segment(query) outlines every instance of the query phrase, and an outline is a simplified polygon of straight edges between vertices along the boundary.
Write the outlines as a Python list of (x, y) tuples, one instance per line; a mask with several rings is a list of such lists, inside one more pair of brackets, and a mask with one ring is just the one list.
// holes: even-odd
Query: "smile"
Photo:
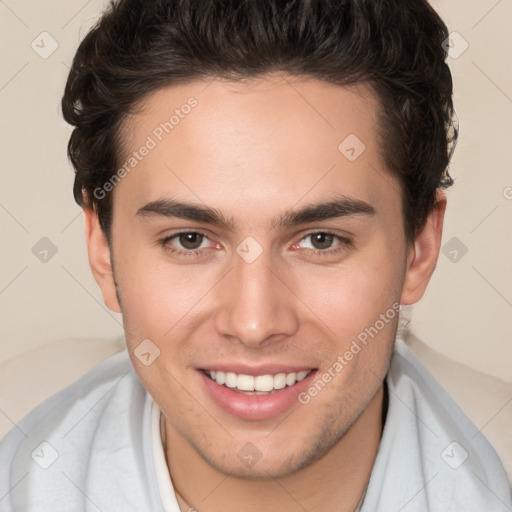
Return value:
[(243, 374), (238, 374), (231, 372), (209, 370), (204, 372), (208, 377), (218, 384), (230, 388), (234, 391), (241, 392), (247, 394), (264, 395), (273, 393), (286, 387), (290, 387), (303, 380), (310, 374), (312, 370), (306, 370), (298, 372), (269, 374), (254, 376)]
[[(232, 416), (251, 421), (268, 420), (286, 412), (299, 404), (297, 396), (308, 387), (317, 373), (318, 368), (288, 367), (269, 364), (267, 368), (247, 368), (243, 366), (231, 368), (227, 363), (222, 369), (197, 369), (196, 372), (207, 395), (216, 405)], [(236, 373), (230, 369), (240, 371)]]

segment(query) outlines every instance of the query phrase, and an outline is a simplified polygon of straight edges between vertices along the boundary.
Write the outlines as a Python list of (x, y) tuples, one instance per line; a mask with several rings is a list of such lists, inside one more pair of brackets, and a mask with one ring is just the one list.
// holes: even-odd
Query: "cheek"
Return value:
[(176, 324), (189, 315), (214, 286), (216, 281), (216, 276), (204, 266), (183, 266), (172, 264), (165, 260), (165, 256), (155, 257), (155, 248), (148, 249), (133, 247), (118, 251), (118, 254), (129, 254), (130, 257), (116, 257), (116, 277), (118, 285), (118, 290), (121, 300), (124, 320), (144, 336), (153, 336), (158, 339), (163, 338), (173, 329)]
[[(373, 251), (367, 251), (359, 257), (355, 257), (336, 267), (317, 269), (313, 272), (302, 272), (297, 278), (297, 294), (310, 309), (329, 329), (336, 338), (343, 340), (351, 340), (366, 328), (374, 325), (376, 321), (399, 301), (404, 270), (399, 263), (401, 257), (393, 250), (384, 251), (382, 246)], [(389, 313), (390, 318), (394, 315)]]

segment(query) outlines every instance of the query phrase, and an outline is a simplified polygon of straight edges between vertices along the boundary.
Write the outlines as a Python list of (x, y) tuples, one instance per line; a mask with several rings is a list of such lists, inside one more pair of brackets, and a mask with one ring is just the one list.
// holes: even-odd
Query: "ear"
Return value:
[(95, 279), (101, 290), (105, 305), (112, 311), (120, 313), (121, 310), (117, 295), (111, 259), (111, 252), (106, 237), (101, 228), (97, 214), (92, 207), (84, 207), (85, 227), (85, 232), (90, 266)]
[(404, 305), (414, 304), (423, 296), (437, 263), (441, 243), (443, 224), (447, 201), (445, 194), (438, 188), (436, 196), (436, 202), (434, 207), (428, 217), (425, 225), (416, 237), (409, 250), (405, 280), (402, 291), (401, 302)]

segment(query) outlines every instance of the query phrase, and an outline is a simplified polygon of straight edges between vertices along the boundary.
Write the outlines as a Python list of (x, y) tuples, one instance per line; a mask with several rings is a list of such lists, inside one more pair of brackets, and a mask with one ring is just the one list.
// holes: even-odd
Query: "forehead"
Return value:
[(267, 208), (275, 203), (277, 192), (281, 204), (293, 205), (303, 200), (309, 202), (329, 193), (348, 196), (378, 205), (388, 194), (395, 202), (399, 187), (392, 176), (386, 171), (381, 154), (382, 145), (378, 135), (378, 100), (370, 87), (362, 85), (343, 87), (318, 80), (281, 75), (236, 82), (218, 79), (169, 86), (150, 94), (139, 106), (137, 113), (127, 119), (124, 132), (124, 148), (120, 164), (126, 164), (134, 152), (145, 146), (151, 147), (115, 189), (114, 193), (133, 203), (133, 208), (140, 208), (144, 203), (172, 196), (180, 200), (198, 200), (212, 206), (254, 211), (254, 207)]

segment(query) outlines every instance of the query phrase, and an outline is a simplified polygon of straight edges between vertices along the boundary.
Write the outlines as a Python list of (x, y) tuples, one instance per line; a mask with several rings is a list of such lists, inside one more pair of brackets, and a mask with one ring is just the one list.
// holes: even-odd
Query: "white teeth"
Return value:
[(274, 390), (279, 390), (288, 386), (292, 386), (307, 377), (312, 370), (305, 370), (300, 372), (280, 373), (274, 375), (268, 374), (255, 377), (243, 374), (236, 374), (232, 372), (214, 371), (207, 372), (210, 376), (217, 384), (226, 386), (230, 388), (235, 388), (240, 391), (247, 392), (254, 394), (265, 394)]
[(292, 386), (296, 381), (296, 373), (290, 373), (286, 375), (286, 383), (288, 386)]
[(241, 374), (237, 376), (237, 386), (236, 386), (239, 390), (246, 391), (254, 391), (255, 389), (255, 377)]
[(277, 389), (282, 389), (286, 387), (286, 374), (284, 373), (280, 373), (274, 376), (274, 388)]
[(274, 380), (272, 375), (264, 375), (262, 376), (257, 376), (255, 379), (255, 390), (258, 391), (271, 391), (274, 387)]
[(236, 374), (231, 372), (227, 372), (225, 375), (225, 385), (228, 387), (233, 388), (237, 386), (237, 376)]
[(218, 385), (224, 385), (225, 383), (225, 372), (220, 371), (212, 372), (214, 371), (210, 372), (212, 379), (216, 381)]
[(298, 382), (302, 381), (308, 374), (310, 372), (306, 371), (300, 371), (302, 372), (298, 372), (296, 377), (297, 381)]

